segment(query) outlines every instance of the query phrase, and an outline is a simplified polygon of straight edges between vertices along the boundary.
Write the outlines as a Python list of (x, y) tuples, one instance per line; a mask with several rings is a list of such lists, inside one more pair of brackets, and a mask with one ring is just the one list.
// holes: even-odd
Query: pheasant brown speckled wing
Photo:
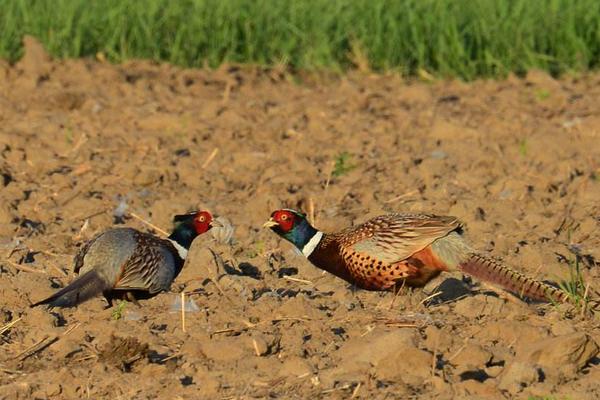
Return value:
[(434, 262), (429, 269), (415, 263), (410, 257), (424, 249), (436, 240), (461, 227), (460, 221), (454, 217), (439, 216), (426, 214), (389, 214), (374, 218), (356, 227), (345, 230), (335, 235), (335, 240), (340, 242), (341, 257), (349, 273), (358, 286), (368, 289), (383, 290), (390, 288), (400, 280), (405, 279), (409, 285), (420, 285), (433, 275), (438, 273), (443, 269), (435, 269), (438, 265)]
[(389, 214), (372, 219), (357, 228), (362, 232), (354, 235), (359, 239), (345, 246), (350, 247), (352, 251), (362, 256), (369, 256), (375, 258), (383, 263), (389, 264), (405, 260), (415, 253), (423, 249), (436, 240), (461, 227), (461, 223), (457, 218), (449, 216), (440, 216), (428, 214)]

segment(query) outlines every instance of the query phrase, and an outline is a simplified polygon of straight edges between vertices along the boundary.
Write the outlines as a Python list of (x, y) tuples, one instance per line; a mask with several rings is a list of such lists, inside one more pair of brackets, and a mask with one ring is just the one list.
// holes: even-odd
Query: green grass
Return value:
[(576, 307), (584, 311), (588, 308), (588, 304), (590, 300), (590, 293), (588, 293), (588, 288), (580, 268), (580, 260), (578, 255), (573, 259), (569, 260), (569, 276), (568, 280), (564, 280), (559, 283), (560, 288), (573, 302)]
[(526, 157), (528, 152), (528, 143), (526, 138), (523, 138), (519, 143), (519, 153), (522, 157)]
[(127, 303), (126, 301), (122, 301), (120, 300), (112, 311), (111, 314), (113, 320), (118, 320), (122, 318), (124, 314)]
[(511, 71), (521, 73), (530, 68), (540, 68), (555, 74), (567, 71), (582, 71), (600, 66), (600, 1), (592, 0), (270, 0), (0, 0), (0, 57), (14, 61), (21, 56), (21, 39), (24, 34), (32, 34), (40, 39), (52, 55), (60, 57), (86, 57), (101, 52), (111, 61), (118, 62), (133, 58), (160, 60), (184, 66), (196, 67), (206, 65), (215, 67), (224, 62), (267, 65), (284, 64), (297, 69), (342, 71), (348, 68), (360, 67), (378, 71), (391, 70), (411, 75), (471, 78), (503, 76)]
[(352, 156), (347, 152), (341, 152), (335, 159), (334, 167), (332, 173), (332, 177), (339, 177), (346, 174), (352, 170), (357, 166), (351, 164), (351, 160)]
[(535, 91), (535, 96), (538, 101), (543, 101), (549, 98), (550, 98), (551, 94), (547, 89), (540, 89)]

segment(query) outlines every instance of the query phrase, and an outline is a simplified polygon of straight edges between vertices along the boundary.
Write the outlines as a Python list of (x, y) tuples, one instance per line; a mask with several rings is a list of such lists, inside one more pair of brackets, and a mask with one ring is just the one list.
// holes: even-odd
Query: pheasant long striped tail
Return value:
[(457, 266), (460, 270), (478, 279), (494, 284), (498, 285), (518, 295), (541, 301), (547, 301), (561, 303), (570, 301), (569, 296), (561, 290), (526, 276), (521, 273), (509, 268), (490, 258), (475, 253), (471, 253), (468, 259)]

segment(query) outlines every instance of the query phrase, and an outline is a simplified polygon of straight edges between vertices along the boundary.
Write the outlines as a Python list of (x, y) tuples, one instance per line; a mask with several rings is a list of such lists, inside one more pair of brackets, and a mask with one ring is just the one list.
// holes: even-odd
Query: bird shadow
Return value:
[(232, 275), (248, 277), (258, 280), (262, 279), (262, 275), (258, 267), (248, 262), (242, 262), (236, 265), (232, 260), (226, 260), (219, 254), (215, 251), (209, 248), (209, 249), (212, 254), (218, 271), (220, 268), (225, 274)]
[(429, 305), (439, 305), (444, 303), (453, 302), (471, 294), (472, 292), (467, 284), (463, 281), (457, 278), (449, 277), (443, 281), (431, 291), (433, 297), (424, 304)]

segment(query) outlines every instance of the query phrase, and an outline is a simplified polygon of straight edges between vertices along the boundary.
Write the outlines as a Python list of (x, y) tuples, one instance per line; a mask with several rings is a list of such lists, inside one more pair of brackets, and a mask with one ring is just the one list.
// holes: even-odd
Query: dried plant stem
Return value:
[(392, 203), (402, 199), (406, 197), (409, 197), (420, 192), (417, 190), (414, 190), (407, 192), (385, 201), (384, 203)]
[(218, 154), (219, 150), (218, 148), (215, 148), (207, 158), (204, 162), (201, 167), (201, 169), (204, 169), (208, 167), (208, 166)]
[(10, 359), (18, 359), (22, 361), (31, 356), (41, 351), (49, 346), (55, 342), (60, 338), (56, 335), (49, 336), (47, 335), (42, 339), (32, 345), (15, 356)]
[(324, 193), (326, 193), (330, 183), (333, 173), (335, 166), (335, 162), (331, 162), (330, 164), (330, 168), (329, 168), (327, 177), (324, 189)]
[(4, 327), (0, 328), (0, 335), (4, 334), (4, 333), (10, 329), (18, 322), (23, 318), (21, 317), (20, 317), (16, 319), (3, 326)]
[(588, 297), (590, 285), (589, 281), (586, 285), (586, 287), (582, 300), (583, 304), (581, 310), (581, 316), (584, 317), (587, 309)]
[(16, 263), (10, 260), (6, 260), (7, 263), (14, 268), (20, 271), (25, 272), (35, 273), (42, 274), (47, 274), (47, 272), (45, 271), (29, 267), (27, 267), (21, 264)]
[(423, 304), (428, 301), (442, 294), (441, 290), (428, 296), (419, 303), (422, 304)]
[(316, 220), (315, 205), (314, 201), (312, 197), (309, 197), (308, 204), (308, 214), (309, 222), (310, 222), (314, 225), (316, 225)]
[(165, 363), (165, 362), (180, 356), (181, 354), (182, 353), (178, 352), (173, 354), (172, 355), (165, 358), (160, 361), (161, 363)]
[(397, 298), (402, 291), (405, 285), (405, 279), (404, 281), (403, 279), (402, 284), (397, 290), (395, 289), (394, 297), (393, 297), (389, 307), (388, 309), (392, 309)]
[(186, 300), (185, 293), (183, 290), (181, 293), (181, 315), (182, 331), (185, 332), (186, 332), (185, 317), (185, 311), (186, 303), (185, 305)]
[(311, 281), (297, 278), (295, 278), (288, 276), (283, 276), (284, 279), (295, 282), (307, 284), (313, 285), (315, 284)]
[(134, 218), (145, 224), (158, 232), (162, 235), (165, 236), (169, 236), (169, 233), (155, 225), (144, 219), (138, 215), (132, 212), (129, 214)]

